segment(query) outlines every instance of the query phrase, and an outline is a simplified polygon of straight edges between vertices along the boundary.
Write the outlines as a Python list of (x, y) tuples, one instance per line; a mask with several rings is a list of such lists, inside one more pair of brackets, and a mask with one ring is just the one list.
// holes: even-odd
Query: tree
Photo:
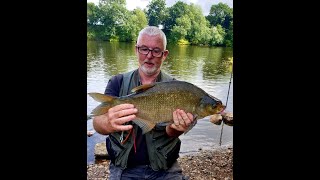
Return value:
[(99, 0), (99, 4), (105, 5), (109, 6), (113, 4), (116, 4), (124, 6), (126, 5), (126, 0)]
[(233, 21), (231, 21), (229, 27), (229, 28), (226, 33), (225, 40), (224, 44), (229, 47), (233, 47)]
[(135, 41), (140, 30), (149, 24), (155, 26), (162, 24), (164, 28), (163, 30), (167, 37), (169, 42), (185, 44), (223, 46), (233, 46), (233, 9), (222, 3), (211, 6), (210, 13), (207, 17), (203, 16), (202, 10), (200, 6), (192, 3), (189, 5), (181, 1), (176, 2), (174, 5), (168, 8), (165, 7), (165, 0), (152, 0), (149, 4), (147, 9), (141, 10), (140, 8), (129, 11), (125, 8), (126, 2), (125, 0), (100, 0), (98, 7), (92, 3), (87, 3), (87, 39), (118, 41)]
[(99, 8), (93, 3), (87, 3), (87, 22), (88, 26), (93, 26), (97, 24), (98, 24), (99, 20)]
[(173, 27), (176, 23), (176, 19), (182, 17), (186, 12), (187, 14), (188, 9), (188, 5), (186, 3), (179, 1), (177, 3), (167, 9), (167, 14), (164, 21), (164, 31), (168, 33), (169, 34)]
[(101, 12), (102, 12), (101, 20), (101, 24), (104, 26), (104, 30), (103, 34), (101, 34), (104, 40), (108, 40), (112, 41), (114, 40), (118, 41), (119, 39), (119, 34), (116, 32), (119, 31), (119, 28), (124, 26), (129, 16), (129, 11), (126, 9), (125, 4), (125, 0), (123, 4), (122, 0), (100, 0), (100, 4), (99, 4)]
[(157, 26), (161, 24), (162, 24), (163, 21), (165, 16), (165, 8), (166, 10), (165, 4), (165, 0), (152, 0), (147, 6), (147, 13), (146, 13), (149, 20), (149, 25), (153, 26)]
[(191, 23), (190, 18), (186, 15), (184, 15), (176, 19), (176, 23), (173, 27), (171, 31), (171, 40), (176, 43), (180, 40), (185, 40), (186, 36), (187, 36), (188, 32), (191, 28)]
[(147, 19), (145, 14), (142, 10), (138, 8), (139, 9), (134, 9), (133, 11), (128, 13), (127, 19), (125, 22), (125, 23), (118, 27), (117, 32), (118, 35), (119, 33), (119, 40), (122, 41), (135, 41), (137, 38), (139, 31), (147, 25)]
[(166, 29), (169, 35), (169, 40), (175, 43), (180, 42), (185, 42), (190, 43), (195, 45), (202, 44), (208, 44), (212, 36), (211, 35), (209, 27), (209, 23), (203, 15), (201, 7), (192, 3), (188, 5), (179, 1), (168, 10), (169, 14), (168, 18), (166, 22), (166, 27), (171, 29)]
[(222, 46), (224, 41), (225, 33), (225, 31), (219, 23), (218, 25), (211, 28), (212, 39), (211, 39), (209, 44), (213, 46)]
[(210, 39), (212, 38), (211, 35), (209, 27), (209, 23), (203, 15), (201, 7), (192, 3), (189, 6), (189, 10), (190, 10), (188, 15), (192, 24), (190, 31), (188, 33), (188, 38), (191, 43), (194, 44), (198, 45), (199, 44), (205, 45), (209, 43)]
[(233, 9), (231, 8), (226, 4), (220, 2), (216, 5), (212, 5), (210, 11), (209, 15), (206, 17), (210, 23), (211, 26), (217, 26), (219, 23), (224, 29), (228, 29), (231, 21), (233, 20)]
[(146, 15), (143, 10), (142, 10), (139, 8), (133, 10), (133, 14), (135, 15), (136, 19), (135, 24), (137, 25), (138, 31), (139, 31), (148, 25), (148, 21)]

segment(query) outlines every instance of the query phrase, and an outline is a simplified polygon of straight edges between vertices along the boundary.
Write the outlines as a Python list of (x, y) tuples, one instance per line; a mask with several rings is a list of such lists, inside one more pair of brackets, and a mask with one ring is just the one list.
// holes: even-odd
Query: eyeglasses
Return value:
[(144, 55), (148, 55), (150, 51), (152, 52), (152, 56), (155, 57), (162, 57), (162, 56), (164, 52), (165, 51), (161, 51), (161, 49), (157, 48), (152, 49), (145, 46), (140, 46), (136, 45), (137, 48), (139, 53), (143, 54)]

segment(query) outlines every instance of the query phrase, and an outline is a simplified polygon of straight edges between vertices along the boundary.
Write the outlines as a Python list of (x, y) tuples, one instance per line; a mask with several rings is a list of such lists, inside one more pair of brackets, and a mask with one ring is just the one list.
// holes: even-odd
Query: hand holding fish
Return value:
[(169, 125), (166, 127), (166, 131), (169, 136), (175, 136), (177, 137), (181, 135), (182, 133), (187, 132), (194, 122), (194, 119), (192, 114), (190, 113), (186, 113), (182, 110), (178, 109), (173, 112), (173, 123)]
[(132, 129), (133, 125), (123, 125), (123, 124), (132, 120), (136, 118), (135, 112), (136, 113), (139, 111), (131, 104), (121, 104), (113, 107), (108, 110), (108, 112), (99, 116), (94, 117), (95, 119), (93, 125), (99, 133), (104, 134), (109, 134), (113, 132), (122, 131), (126, 131)]
[(193, 121), (193, 115), (190, 113), (186, 113), (182, 110), (179, 109), (173, 112), (173, 119), (174, 123), (172, 125), (171, 123), (171, 128), (178, 130), (183, 132), (187, 130), (190, 125)]

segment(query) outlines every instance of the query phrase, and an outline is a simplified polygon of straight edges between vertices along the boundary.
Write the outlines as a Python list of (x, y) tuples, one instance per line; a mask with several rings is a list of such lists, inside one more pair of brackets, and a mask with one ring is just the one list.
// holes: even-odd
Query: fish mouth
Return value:
[(223, 113), (226, 108), (226, 106), (222, 104), (219, 104), (217, 110), (218, 110), (217, 114), (219, 114)]

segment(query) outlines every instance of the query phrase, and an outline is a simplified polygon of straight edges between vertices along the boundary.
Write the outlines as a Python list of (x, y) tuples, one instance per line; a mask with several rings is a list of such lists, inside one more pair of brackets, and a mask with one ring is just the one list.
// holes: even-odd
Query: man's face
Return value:
[[(153, 75), (160, 71), (161, 66), (163, 62), (166, 58), (169, 52), (166, 50), (164, 50), (164, 47), (163, 42), (158, 34), (158, 36), (151, 36), (143, 34), (140, 38), (137, 43), (136, 51), (135, 51), (139, 61), (139, 66), (143, 73), (147, 75)], [(155, 52), (150, 51), (148, 53), (148, 48), (149, 49), (151, 49)], [(154, 55), (156, 55), (159, 54), (161, 55), (155, 57)], [(149, 54), (144, 54), (140, 52), (144, 52)], [(138, 48), (140, 48), (139, 52)]]

